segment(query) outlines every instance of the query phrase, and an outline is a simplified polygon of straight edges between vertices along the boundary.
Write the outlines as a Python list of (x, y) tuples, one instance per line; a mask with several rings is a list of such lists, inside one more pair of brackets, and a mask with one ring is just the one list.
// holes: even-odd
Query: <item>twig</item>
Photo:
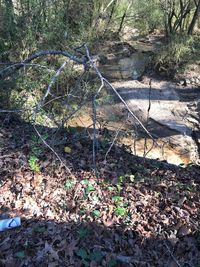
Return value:
[[(35, 120), (36, 114), (39, 110), (43, 104), (48, 95), (50, 94), (52, 86), (53, 86), (60, 74), (66, 65), (68, 60), (66, 60), (57, 71), (55, 75), (53, 77), (44, 95), (38, 104), (35, 111), (34, 112), (32, 117), (33, 119), (34, 122)], [(39, 137), (42, 141), (54, 154), (58, 159), (60, 162), (70, 174), (73, 178), (74, 177), (69, 168), (67, 167), (58, 154), (44, 139), (37, 129), (35, 125), (33, 124), (34, 129)]]
[(104, 161), (106, 161), (107, 157), (111, 150), (120, 132), (122, 127), (122, 125), (117, 129), (116, 134), (110, 146), (105, 155)]
[[(152, 88), (151, 83), (152, 85), (152, 79), (150, 79), (149, 84), (149, 94), (148, 101), (149, 103), (147, 111), (146, 127), (147, 128), (148, 126), (150, 114), (151, 104), (151, 96)], [(145, 136), (144, 150), (143, 157), (145, 162), (145, 159), (149, 152), (153, 149), (154, 145), (154, 139), (152, 145), (152, 146), (148, 149), (147, 142), (147, 138)], [(146, 152), (146, 150), (147, 148), (148, 150)]]
[(100, 79), (101, 83), (100, 87), (99, 88), (93, 98), (93, 106), (92, 104), (93, 112), (93, 162), (94, 170), (97, 177), (96, 160), (96, 149), (97, 145), (96, 134), (96, 99), (98, 95), (99, 95), (101, 91), (104, 86), (104, 82), (103, 77), (94, 63), (92, 57), (91, 59), (90, 54), (87, 46), (85, 43), (84, 47), (85, 47), (87, 57), (89, 61), (90, 66), (94, 69)]
[(12, 110), (6, 109), (0, 109), (0, 113), (17, 113), (25, 111), (22, 109), (16, 109)]
[(174, 261), (177, 265), (179, 267), (183, 267), (181, 265), (175, 257), (171, 251), (169, 247), (166, 242), (165, 240), (164, 243), (164, 244), (167, 250)]
[(33, 125), (34, 129), (36, 132), (39, 138), (41, 139), (45, 146), (51, 150), (60, 162), (70, 174), (73, 179), (74, 177), (74, 176), (71, 171), (62, 160), (56, 151), (47, 143), (39, 132), (34, 124)]
[(51, 90), (52, 87), (58, 78), (62, 71), (66, 65), (67, 64), (67, 60), (66, 60), (57, 71), (56, 73), (51, 80), (50, 84), (49, 84), (47, 89), (44, 95), (38, 104), (36, 110), (35, 109), (35, 114), (36, 114), (43, 104), (48, 95), (50, 94)]
[[(9, 66), (3, 69), (2, 72), (5, 71), (6, 71), (13, 68), (14, 67), (19, 67), (17, 66), (24, 67), (36, 67), (43, 68), (51, 72), (52, 72), (56, 71), (52, 69), (49, 69), (47, 66), (39, 64), (29, 63), (18, 62), (18, 63), (9, 64)], [(1, 75), (1, 70), (0, 73)]]

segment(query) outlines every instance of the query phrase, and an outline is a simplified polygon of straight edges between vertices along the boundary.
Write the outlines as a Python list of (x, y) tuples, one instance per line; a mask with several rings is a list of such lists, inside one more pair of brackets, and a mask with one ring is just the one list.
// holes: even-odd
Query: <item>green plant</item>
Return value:
[(120, 196), (116, 195), (118, 196), (114, 196), (113, 195), (112, 200), (114, 203), (116, 207), (114, 211), (115, 215), (119, 216), (123, 216), (127, 215), (127, 208), (126, 208), (128, 204), (129, 203), (124, 202), (124, 198)]
[(85, 179), (81, 181), (81, 184), (86, 185), (90, 184), (89, 183), (89, 180), (87, 179)]
[(95, 187), (89, 184), (85, 189), (85, 194), (87, 195), (91, 192), (96, 190)]
[[(28, 163), (31, 170), (35, 172), (40, 172), (40, 167), (38, 163), (39, 159), (39, 158), (43, 152), (43, 148), (41, 146), (43, 142), (39, 136), (33, 135), (31, 139), (31, 151), (30, 151)], [(45, 141), (48, 137), (48, 134), (45, 134), (41, 136)]]
[(117, 260), (115, 259), (111, 259), (108, 263), (108, 267), (113, 267), (117, 265)]
[(15, 253), (15, 256), (20, 259), (26, 258), (25, 257), (25, 252), (23, 251), (19, 251)]
[(88, 236), (89, 234), (89, 230), (87, 228), (81, 227), (78, 231), (78, 233), (80, 238), (84, 238)]
[(119, 194), (121, 192), (123, 188), (121, 184), (117, 184), (116, 187)]
[(173, 34), (175, 35), (171, 35), (169, 41), (159, 50), (154, 59), (154, 62), (156, 70), (168, 76), (173, 76), (176, 72), (177, 68), (181, 66), (184, 62), (186, 62), (193, 51), (193, 45), (194, 39), (190, 36), (189, 36), (182, 34)]
[(34, 155), (30, 156), (30, 157), (28, 161), (29, 166), (32, 171), (35, 172), (40, 172), (40, 168), (38, 162), (39, 159)]
[(127, 213), (127, 209), (123, 207), (117, 207), (114, 212), (117, 216), (125, 216)]
[(67, 190), (69, 190), (73, 188), (74, 184), (75, 183), (71, 180), (73, 179), (68, 179), (66, 180), (64, 185)]
[(113, 196), (112, 199), (113, 202), (116, 203), (122, 203), (123, 199), (123, 197), (119, 196)]
[(112, 186), (108, 186), (107, 189), (111, 192), (115, 190), (116, 189)]
[(103, 258), (103, 253), (102, 255), (101, 251), (94, 251), (92, 252), (84, 248), (80, 248), (76, 253), (76, 255), (82, 259), (82, 262), (85, 267), (89, 267), (91, 262), (91, 261), (95, 261), (95, 262), (99, 263), (101, 262)]
[(124, 182), (125, 178), (125, 176), (119, 176), (118, 179), (118, 183), (121, 184)]
[(96, 190), (94, 186), (90, 184), (89, 185), (89, 180), (83, 180), (85, 181), (84, 184), (87, 185), (87, 187), (86, 185), (84, 192), (85, 190), (85, 195), (84, 193), (85, 198), (88, 198), (89, 194), (94, 191)]
[(92, 216), (95, 217), (99, 218), (101, 215), (100, 211), (98, 210), (93, 210), (91, 213)]

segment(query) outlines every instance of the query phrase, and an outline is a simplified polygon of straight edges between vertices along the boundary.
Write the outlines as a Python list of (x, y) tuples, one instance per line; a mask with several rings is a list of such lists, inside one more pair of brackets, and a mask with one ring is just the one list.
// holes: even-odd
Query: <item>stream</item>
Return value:
[[(186, 86), (173, 81), (168, 81), (155, 76), (149, 75), (148, 65), (151, 60), (153, 51), (162, 43), (155, 38), (150, 38), (145, 42), (144, 38), (141, 42), (124, 42), (113, 44), (105, 50), (101, 61), (101, 54), (98, 66), (101, 72), (108, 80), (112, 81), (112, 84), (134, 113), (147, 128), (155, 139), (154, 141), (142, 131), (134, 119), (128, 118), (128, 122), (125, 127), (135, 129), (131, 137), (122, 137), (120, 140), (121, 143), (129, 146), (133, 154), (150, 158), (163, 160), (176, 165), (182, 164), (199, 163), (200, 134), (199, 127), (199, 106), (200, 92), (199, 87), (191, 84)], [(107, 114), (115, 112), (123, 114), (124, 106), (117, 98), (115, 102), (112, 106), (103, 107), (104, 111), (107, 110)], [(126, 123), (128, 115), (125, 114), (122, 120)], [(149, 84), (151, 79), (151, 88)]]

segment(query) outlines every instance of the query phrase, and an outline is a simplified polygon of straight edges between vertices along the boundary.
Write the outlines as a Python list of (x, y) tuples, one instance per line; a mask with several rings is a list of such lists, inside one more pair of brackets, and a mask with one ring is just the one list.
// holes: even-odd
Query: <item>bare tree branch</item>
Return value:
[(55, 75), (53, 77), (44, 95), (38, 104), (36, 109), (35, 113), (37, 113), (39, 109), (40, 109), (48, 95), (50, 94), (51, 90), (52, 87), (58, 78), (62, 71), (65, 67), (67, 63), (68, 60), (66, 60), (57, 71)]
[(8, 76), (13, 74), (16, 70), (18, 70), (24, 66), (24, 65), (29, 63), (33, 60), (47, 55), (62, 55), (70, 59), (71, 60), (75, 61), (77, 64), (81, 64), (86, 65), (86, 60), (84, 57), (80, 58), (79, 58), (72, 54), (66, 51), (48, 50), (46, 51), (42, 51), (35, 54), (34, 54), (25, 60), (19, 63), (17, 63), (11, 66), (5, 68), (0, 71), (0, 79), (2, 79)]
[(19, 113), (25, 111), (22, 109), (12, 109), (14, 110), (10, 109), (12, 110), (8, 109), (0, 109), (0, 113)]

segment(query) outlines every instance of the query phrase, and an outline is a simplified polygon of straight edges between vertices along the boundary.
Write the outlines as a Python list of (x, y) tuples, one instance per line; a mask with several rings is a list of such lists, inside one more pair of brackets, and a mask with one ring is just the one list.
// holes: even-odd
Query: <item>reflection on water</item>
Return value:
[[(118, 137), (115, 142), (120, 145), (124, 145), (128, 147), (134, 155), (143, 157), (144, 155), (148, 158), (153, 159), (165, 160), (170, 163), (176, 165), (183, 164), (187, 165), (191, 162), (190, 157), (190, 153), (186, 150), (181, 150), (179, 146), (175, 146), (171, 144), (165, 139), (161, 138), (156, 139), (156, 144), (150, 139), (141, 138), (137, 138), (137, 139), (130, 135), (128, 136), (127, 132), (130, 132), (130, 127), (125, 122), (122, 126), (122, 121), (115, 122), (111, 121), (106, 123), (106, 127), (109, 131), (109, 138), (111, 143), (116, 135), (117, 129), (121, 128), (120, 132), (123, 133), (118, 135)], [(78, 118), (74, 118), (69, 124), (74, 127), (79, 127), (83, 130), (88, 129), (85, 132), (89, 134), (92, 139), (93, 132), (92, 122), (92, 116), (86, 114)], [(101, 132), (98, 136), (103, 140), (106, 137), (102, 135), (102, 131), (98, 131)], [(97, 127), (104, 127), (102, 122), (101, 126), (97, 121)], [(105, 114), (101, 113), (101, 117), (105, 119)], [(104, 120), (98, 119), (98, 121), (102, 121)]]
[(132, 139), (134, 138), (129, 138), (125, 137), (120, 140), (120, 143), (129, 146), (133, 154), (141, 157), (145, 155), (148, 158), (154, 159), (165, 160), (169, 163), (177, 165), (182, 164), (188, 165), (191, 161), (189, 155), (186, 151), (181, 151), (180, 148), (176, 147), (172, 147), (169, 143), (161, 139), (156, 140), (157, 144), (155, 143), (150, 139), (141, 138), (137, 140)]

